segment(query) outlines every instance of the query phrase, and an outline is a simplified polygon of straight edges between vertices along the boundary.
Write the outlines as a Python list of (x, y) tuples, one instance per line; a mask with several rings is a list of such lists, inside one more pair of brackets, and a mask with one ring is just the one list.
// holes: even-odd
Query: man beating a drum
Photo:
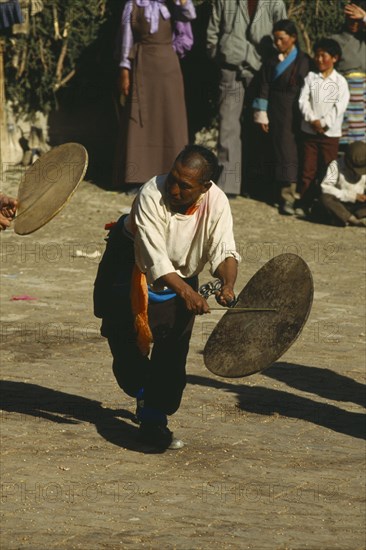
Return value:
[(94, 289), (94, 305), (96, 317), (103, 318), (101, 332), (108, 340), (113, 357), (113, 371), (119, 385), (126, 393), (137, 400), (137, 418), (140, 424), (139, 437), (141, 441), (160, 449), (183, 447), (183, 442), (174, 438), (167, 426), (167, 416), (176, 412), (179, 407), (186, 382), (185, 366), (195, 316), (210, 312), (206, 301), (198, 292), (198, 275), (209, 262), (212, 275), (220, 279), (222, 285), (216, 297), (221, 306), (230, 306), (235, 300), (234, 289), (240, 257), (236, 251), (233, 233), (231, 209), (227, 198), (214, 182), (218, 169), (216, 156), (203, 146), (192, 145), (185, 148), (178, 156), (169, 174), (154, 177), (143, 186), (136, 198), (129, 215), (122, 216), (110, 229), (106, 250), (99, 267)]

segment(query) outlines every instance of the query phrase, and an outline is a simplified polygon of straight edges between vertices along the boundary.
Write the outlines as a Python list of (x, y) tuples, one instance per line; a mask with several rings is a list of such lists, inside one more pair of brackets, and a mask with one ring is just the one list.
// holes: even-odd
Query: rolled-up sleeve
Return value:
[(208, 258), (210, 265), (210, 273), (213, 275), (221, 263), (228, 257), (232, 257), (239, 263), (241, 262), (241, 258), (237, 251), (233, 232), (233, 222), (229, 203), (227, 202), (224, 207), (212, 232), (208, 250)]
[(263, 64), (260, 71), (259, 78), (259, 92), (258, 97), (255, 98), (253, 102), (254, 116), (254, 122), (260, 124), (268, 124), (269, 120), (267, 112), (268, 111), (269, 89), (269, 78), (270, 68), (268, 64)]

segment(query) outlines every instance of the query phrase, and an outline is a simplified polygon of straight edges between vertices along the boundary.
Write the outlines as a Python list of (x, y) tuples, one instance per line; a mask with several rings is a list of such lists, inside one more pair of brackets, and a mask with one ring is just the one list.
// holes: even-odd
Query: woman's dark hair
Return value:
[(298, 38), (298, 32), (295, 23), (291, 20), (287, 19), (283, 19), (276, 22), (273, 27), (272, 32), (273, 33), (278, 31), (282, 31), (291, 36), (296, 36), (296, 41)]
[(218, 176), (219, 169), (217, 157), (214, 153), (205, 147), (200, 145), (187, 145), (179, 154), (174, 163), (180, 162), (179, 163), (194, 169), (201, 169), (203, 180), (207, 181), (211, 180), (215, 181)]
[(320, 49), (326, 52), (333, 57), (338, 56), (338, 61), (341, 59), (342, 55), (342, 51), (340, 46), (338, 42), (337, 41), (330, 38), (322, 38), (315, 42), (315, 43), (313, 47), (314, 54), (318, 49)]

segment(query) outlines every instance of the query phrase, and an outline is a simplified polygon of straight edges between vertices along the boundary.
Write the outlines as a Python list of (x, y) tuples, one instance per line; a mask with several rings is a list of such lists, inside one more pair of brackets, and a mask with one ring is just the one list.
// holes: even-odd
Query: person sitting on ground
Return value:
[[(203, 146), (189, 145), (178, 155), (169, 174), (155, 176), (142, 187), (133, 204), (131, 213), (122, 217), (111, 229), (105, 253), (99, 266), (94, 293), (94, 311), (96, 316), (103, 319), (101, 332), (108, 340), (113, 357), (113, 371), (119, 385), (130, 396), (136, 398), (141, 441), (162, 449), (182, 447), (184, 443), (175, 439), (167, 426), (167, 415), (172, 415), (178, 410), (186, 382), (186, 359), (195, 315), (210, 313), (206, 300), (198, 293), (198, 275), (209, 262), (212, 275), (219, 278), (222, 284), (216, 300), (223, 306), (229, 306), (235, 299), (233, 287), (237, 276), (237, 263), (241, 260), (235, 249), (229, 200), (214, 182), (218, 172), (217, 157)], [(150, 344), (155, 341), (149, 358)]]
[(301, 125), (303, 136), (303, 161), (301, 199), (300, 206), (306, 213), (310, 208), (312, 203), (320, 191), (319, 186), (315, 186), (316, 176), (321, 181), (330, 162), (338, 158), (339, 139), (342, 134), (342, 125), (343, 117), (349, 101), (350, 95), (346, 79), (337, 72), (334, 68), (342, 56), (341, 48), (335, 40), (327, 38), (323, 38), (314, 44), (314, 61), (318, 71), (310, 71), (306, 77), (304, 85), (300, 94), (299, 104), (303, 119)]
[(339, 160), (331, 162), (329, 166), (325, 177), (321, 184), (321, 193), (320, 201), (330, 215), (333, 222), (338, 225), (347, 226), (347, 225), (354, 226), (366, 227), (366, 143), (358, 141), (349, 145), (345, 155)]
[(18, 203), (17, 200), (4, 194), (0, 193), (0, 231), (6, 229), (10, 226), (11, 222), (15, 215)]

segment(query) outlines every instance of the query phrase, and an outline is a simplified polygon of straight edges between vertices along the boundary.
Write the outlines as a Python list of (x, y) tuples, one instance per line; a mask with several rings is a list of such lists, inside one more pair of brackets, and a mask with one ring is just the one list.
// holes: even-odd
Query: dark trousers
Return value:
[[(195, 316), (186, 309), (184, 301), (179, 296), (165, 302), (150, 304), (148, 310), (149, 323), (154, 341), (150, 357), (143, 356), (137, 345), (130, 300), (130, 290), (132, 273), (135, 262), (133, 242), (124, 233), (123, 229), (124, 217), (111, 229), (107, 242), (107, 247), (99, 266), (94, 291), (94, 309), (96, 316), (103, 319), (101, 332), (108, 340), (113, 357), (113, 371), (119, 385), (128, 395), (135, 397), (140, 388), (144, 388), (144, 405), (168, 415), (175, 413), (179, 406), (186, 381), (185, 365)], [(194, 290), (198, 290), (198, 276), (185, 280)]]
[(339, 138), (325, 136), (324, 134), (320, 135), (314, 135), (303, 133), (303, 150), (304, 154), (303, 161), (301, 199), (304, 206), (310, 206), (319, 191), (315, 186), (315, 181), (317, 177), (320, 182), (325, 175), (327, 167), (332, 161), (337, 159), (339, 146)]
[(166, 302), (150, 305), (148, 310), (149, 322), (153, 334), (154, 342), (150, 357), (143, 356), (138, 348), (135, 335), (132, 326), (132, 320), (123, 326), (103, 319), (103, 335), (107, 336), (109, 344), (113, 357), (113, 371), (118, 384), (128, 395), (135, 397), (140, 388), (144, 388), (144, 403), (146, 407), (155, 409), (167, 415), (171, 415), (178, 410), (186, 383), (186, 360), (195, 316), (188, 312), (182, 299), (176, 297)]
[(366, 204), (358, 202), (354, 203), (347, 203), (341, 202), (338, 198), (333, 195), (325, 193), (321, 195), (321, 202), (324, 207), (334, 220), (342, 225), (346, 225), (351, 215), (353, 215), (360, 219), (366, 217)]

